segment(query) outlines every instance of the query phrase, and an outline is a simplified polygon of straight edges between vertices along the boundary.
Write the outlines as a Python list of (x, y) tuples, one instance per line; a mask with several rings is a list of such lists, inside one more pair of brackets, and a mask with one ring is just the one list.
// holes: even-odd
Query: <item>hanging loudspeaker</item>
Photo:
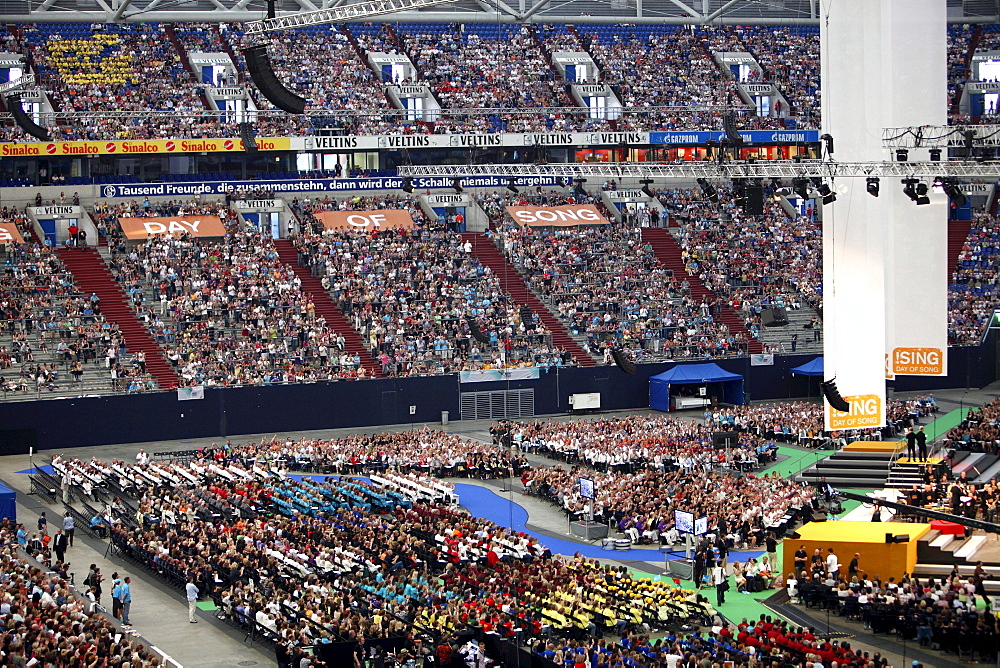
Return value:
[(820, 383), (823, 394), (830, 406), (836, 410), (843, 412), (850, 412), (850, 405), (842, 397), (835, 383), (835, 379)]
[(264, 96), (277, 107), (287, 112), (295, 114), (302, 114), (305, 110), (306, 100), (285, 88), (278, 79), (273, 70), (267, 53), (266, 46), (258, 45), (244, 49), (243, 53), (252, 79), (257, 87)]
[(8, 108), (11, 112), (15, 121), (20, 128), (33, 137), (43, 140), (49, 140), (49, 134), (46, 128), (35, 123), (25, 111), (21, 103), (20, 95), (14, 94), (6, 96), (5, 101)]
[(635, 374), (637, 370), (634, 362), (629, 359), (622, 350), (615, 348), (611, 352), (615, 363), (621, 370), (627, 374)]
[(245, 152), (257, 153), (258, 147), (254, 135), (253, 125), (249, 122), (240, 122), (240, 133)]
[(489, 343), (490, 341), (489, 337), (482, 332), (477, 323), (471, 316), (466, 316), (466, 320), (472, 337), (478, 341), (484, 343)]

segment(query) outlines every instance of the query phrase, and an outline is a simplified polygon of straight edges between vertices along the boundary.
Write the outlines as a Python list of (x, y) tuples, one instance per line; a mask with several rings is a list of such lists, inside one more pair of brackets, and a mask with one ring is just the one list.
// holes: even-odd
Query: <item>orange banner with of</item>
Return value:
[(507, 213), (521, 226), (567, 226), (608, 224), (608, 220), (600, 213), (594, 205), (587, 204), (585, 205), (567, 205), (546, 207), (530, 206), (506, 206)]
[(0, 245), (11, 243), (24, 243), (23, 238), (16, 226), (13, 222), (0, 222)]
[(326, 211), (315, 214), (327, 230), (340, 230), (351, 229), (361, 231), (391, 229), (399, 228), (408, 229), (412, 228), (415, 223), (409, 212), (405, 210), (375, 210), (371, 211)]
[[(100, 155), (161, 154), (203, 152), (244, 152), (243, 141), (237, 138), (231, 139), (211, 139), (136, 140), (88, 141), (68, 142), (0, 143), (0, 157), (35, 156)], [(291, 139), (287, 137), (281, 138), (257, 138), (258, 149), (268, 151), (283, 151), (291, 149)]]
[(144, 239), (160, 235), (173, 235), (190, 234), (195, 237), (208, 238), (225, 236), (227, 232), (220, 218), (216, 216), (188, 216), (175, 218), (167, 217), (125, 218), (118, 219), (124, 233), (128, 239)]

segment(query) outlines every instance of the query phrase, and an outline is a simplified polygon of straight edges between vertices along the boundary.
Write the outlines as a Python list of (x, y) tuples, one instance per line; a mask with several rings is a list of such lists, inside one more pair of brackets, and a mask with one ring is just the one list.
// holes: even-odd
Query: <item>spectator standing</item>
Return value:
[(797, 348), (798, 338), (798, 334), (793, 334), (791, 338), (791, 350), (794, 354)]
[(131, 597), (130, 588), (130, 577), (125, 577), (119, 588), (119, 600), (122, 617), (121, 616), (122, 623), (126, 626), (131, 626), (129, 613), (130, 614)]
[(112, 579), (113, 583), (111, 595), (112, 595), (112, 616), (117, 619), (122, 620), (122, 614), (121, 591), (122, 583), (117, 572), (112, 574)]
[(859, 576), (859, 565), (860, 553), (855, 553), (853, 559), (849, 562), (848, 573), (848, 578), (851, 579), (856, 576)]
[(912, 427), (910, 427), (905, 435), (907, 451), (907, 458), (912, 461), (914, 461), (916, 457), (916, 447), (917, 437)]
[(919, 458), (923, 462), (927, 462), (928, 455), (927, 444), (927, 438), (924, 427), (922, 425), (915, 435)]
[(63, 518), (62, 529), (68, 541), (68, 546), (72, 547), (74, 543), (75, 529), (75, 519), (70, 515), (68, 514)]
[(777, 541), (773, 532), (769, 532), (766, 537), (765, 541), (766, 551), (769, 563), (773, 565), (777, 563), (777, 557), (776, 553)]
[(196, 604), (198, 599), (199, 589), (195, 584), (193, 575), (189, 575), (185, 588), (188, 605), (188, 614), (190, 623), (196, 623), (199, 621), (195, 617), (195, 612), (197, 608)]
[(730, 588), (724, 566), (716, 565), (712, 571), (712, 582), (715, 587), (717, 600), (717, 606), (722, 606), (725, 602), (725, 592)]
[(53, 549), (59, 562), (65, 562), (65, 552), (67, 548), (67, 538), (62, 529), (58, 529), (53, 540)]
[(833, 548), (832, 547), (828, 549), (828, 555), (826, 559), (827, 571), (829, 577), (835, 581), (837, 581), (840, 566), (838, 558)]
[(37, 524), (37, 528), (39, 533), (43, 535), (48, 535), (47, 526), (47, 522), (46, 512), (43, 511), (38, 519)]

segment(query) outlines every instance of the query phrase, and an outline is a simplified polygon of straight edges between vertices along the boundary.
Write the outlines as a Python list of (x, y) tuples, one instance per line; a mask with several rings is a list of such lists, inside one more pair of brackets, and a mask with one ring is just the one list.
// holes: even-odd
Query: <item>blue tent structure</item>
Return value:
[(13, 521), (16, 521), (16, 494), (12, 489), (0, 482), (0, 519), (9, 518)]
[(671, 406), (670, 401), (671, 386), (688, 385), (708, 385), (707, 396), (717, 398), (723, 403), (738, 405), (744, 404), (743, 376), (725, 370), (713, 363), (680, 365), (650, 378), (650, 408), (663, 411), (669, 411)]
[(808, 362), (799, 366), (791, 368), (790, 370), (792, 374), (810, 376), (824, 376), (824, 364), (823, 357), (819, 356)]

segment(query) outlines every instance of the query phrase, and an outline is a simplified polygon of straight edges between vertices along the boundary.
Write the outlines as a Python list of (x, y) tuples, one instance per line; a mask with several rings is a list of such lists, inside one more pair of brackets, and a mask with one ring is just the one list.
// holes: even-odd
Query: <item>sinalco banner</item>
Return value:
[[(15, 143), (0, 143), (0, 157), (35, 156), (122, 155), (143, 154), (164, 154), (200, 152), (244, 152), (242, 139), (220, 139), (133, 140)], [(285, 151), (293, 149), (290, 137), (276, 138), (256, 138), (258, 150), (267, 151)]]

